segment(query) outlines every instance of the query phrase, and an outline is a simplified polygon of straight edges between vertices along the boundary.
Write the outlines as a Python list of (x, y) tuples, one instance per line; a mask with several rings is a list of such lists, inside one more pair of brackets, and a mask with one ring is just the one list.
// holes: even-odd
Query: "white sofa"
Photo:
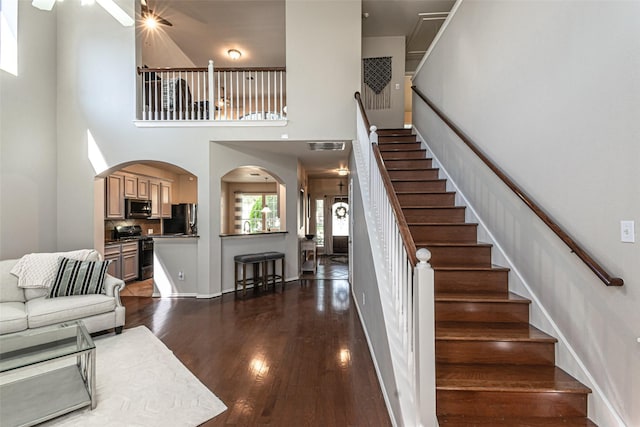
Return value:
[[(126, 286), (123, 281), (106, 274), (104, 284), (105, 294), (78, 295), (48, 298), (49, 288), (24, 288), (18, 286), (18, 278), (10, 272), (19, 260), (13, 259), (0, 261), (0, 335), (62, 323), (75, 320), (82, 320), (90, 333), (111, 329), (117, 333), (121, 333), (125, 320), (125, 307), (121, 304), (119, 292)], [(97, 251), (95, 257), (99, 257)]]

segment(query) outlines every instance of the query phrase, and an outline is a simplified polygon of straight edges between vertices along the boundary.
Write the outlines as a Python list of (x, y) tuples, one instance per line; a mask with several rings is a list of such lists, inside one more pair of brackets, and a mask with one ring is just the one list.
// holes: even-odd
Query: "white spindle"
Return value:
[(215, 119), (215, 84), (214, 61), (209, 59), (208, 68), (208, 76), (207, 80), (208, 88), (208, 102), (203, 105), (208, 105), (209, 117), (210, 121)]
[[(271, 89), (270, 85), (271, 81), (270, 78), (271, 76), (270, 71), (267, 71), (267, 108), (265, 113), (266, 113), (268, 114), (271, 110)], [(269, 117), (265, 114), (265, 118)]]
[(244, 117), (246, 114), (246, 74), (244, 70), (242, 72), (242, 91), (243, 95), (242, 110), (242, 116)]
[(284, 117), (284, 105), (283, 100), (284, 86), (282, 81), (283, 79), (283, 73), (284, 72), (280, 71), (280, 87), (279, 85), (280, 91), (279, 89), (280, 95), (280, 112)]
[(236, 107), (235, 120), (238, 120), (240, 116), (239, 104), (240, 95), (239, 80), (240, 76), (240, 72), (237, 71), (235, 72), (236, 76)]
[(255, 100), (255, 114), (253, 117), (254, 120), (256, 120), (259, 114), (259, 104), (258, 83), (258, 71), (256, 71), (255, 74), (255, 78), (254, 82), (255, 86), (254, 88)]

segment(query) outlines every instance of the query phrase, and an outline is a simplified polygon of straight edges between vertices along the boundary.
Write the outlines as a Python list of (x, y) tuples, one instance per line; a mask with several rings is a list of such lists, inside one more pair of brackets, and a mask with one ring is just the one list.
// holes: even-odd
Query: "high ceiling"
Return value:
[[(163, 18), (171, 22), (172, 26), (161, 26), (161, 32), (145, 41), (144, 46), (153, 43), (165, 50), (176, 48), (185, 54), (182, 64), (155, 64), (149, 55), (145, 59), (145, 50), (143, 46), (143, 59), (150, 66), (205, 66), (211, 58), (217, 67), (286, 66), (285, 49), (285, 0), (146, 0), (148, 7)], [(451, 0), (362, 0), (362, 36), (405, 36), (407, 41), (407, 72), (413, 71), (423, 55), (455, 1)], [(347, 164), (349, 145), (344, 151), (316, 152), (309, 150), (306, 144), (296, 145), (294, 140), (268, 143), (260, 143), (260, 148), (298, 155), (301, 162), (311, 177), (335, 177), (338, 168)], [(235, 62), (227, 56), (228, 49), (239, 49), (243, 56)]]

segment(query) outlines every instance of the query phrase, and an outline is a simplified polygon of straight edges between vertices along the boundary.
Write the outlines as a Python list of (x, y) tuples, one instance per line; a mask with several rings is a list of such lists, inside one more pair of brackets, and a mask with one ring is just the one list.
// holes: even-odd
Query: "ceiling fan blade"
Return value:
[(159, 15), (155, 14), (153, 10), (148, 7), (146, 0), (141, 0), (141, 14), (144, 20), (148, 17), (151, 17), (155, 19), (158, 23), (167, 26), (173, 26), (171, 22), (165, 19)]
[(155, 15), (158, 20), (159, 23), (168, 26), (173, 26), (171, 22), (165, 19), (158, 15)]

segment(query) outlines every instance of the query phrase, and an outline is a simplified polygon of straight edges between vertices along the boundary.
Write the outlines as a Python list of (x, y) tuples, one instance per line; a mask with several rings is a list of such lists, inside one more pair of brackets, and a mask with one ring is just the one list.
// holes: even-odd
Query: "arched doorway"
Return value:
[[(183, 260), (176, 260), (175, 265), (164, 261), (177, 258), (171, 254), (164, 256), (157, 239), (179, 235), (197, 237), (198, 178), (186, 170), (173, 164), (156, 161), (134, 161), (117, 165), (96, 176), (94, 190), (94, 246), (101, 250), (105, 258), (111, 260), (109, 273), (128, 282), (130, 289), (139, 282), (149, 282), (144, 292), (162, 295), (194, 293), (197, 287), (197, 266), (192, 262), (187, 269)], [(196, 253), (197, 239), (189, 239), (189, 251)], [(184, 255), (189, 261), (196, 257)], [(163, 261), (161, 269), (158, 260)]]

